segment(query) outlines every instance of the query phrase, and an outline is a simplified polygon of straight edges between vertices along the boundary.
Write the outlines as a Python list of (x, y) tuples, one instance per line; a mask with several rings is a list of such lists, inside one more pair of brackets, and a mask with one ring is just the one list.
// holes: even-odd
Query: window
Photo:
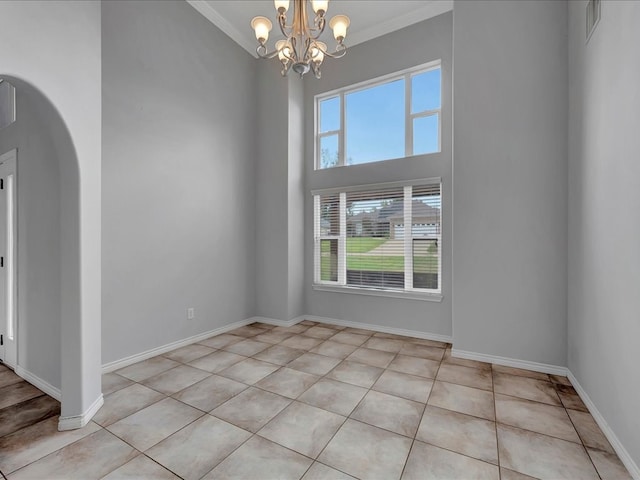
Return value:
[(441, 94), (441, 68), (440, 61), (369, 82), (321, 95), (316, 97), (316, 170), (340, 166), (360, 164), (424, 154), (440, 152)]
[(380, 185), (318, 191), (314, 192), (315, 285), (320, 286), (345, 287), (375, 291), (428, 293), (437, 294), (441, 293), (441, 186), (439, 178), (405, 183), (389, 183)]

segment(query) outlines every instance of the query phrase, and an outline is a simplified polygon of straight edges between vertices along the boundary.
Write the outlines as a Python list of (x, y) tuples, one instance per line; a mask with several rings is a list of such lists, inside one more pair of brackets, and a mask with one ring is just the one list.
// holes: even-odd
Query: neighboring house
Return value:
[[(352, 216), (347, 215), (347, 235), (351, 237), (387, 237), (391, 239), (404, 239), (404, 209), (401, 201), (394, 201), (387, 205), (372, 211), (361, 212)], [(440, 209), (430, 206), (419, 200), (414, 200), (412, 206), (412, 236), (434, 237), (440, 234)]]

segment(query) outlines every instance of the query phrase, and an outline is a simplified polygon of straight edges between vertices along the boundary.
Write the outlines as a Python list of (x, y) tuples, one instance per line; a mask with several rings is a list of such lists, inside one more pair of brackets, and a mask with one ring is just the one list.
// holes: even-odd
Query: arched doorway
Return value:
[(82, 312), (80, 171), (74, 143), (66, 124), (57, 109), (44, 93), (30, 83), (14, 76), (0, 74), (0, 78), (14, 85), (16, 93), (16, 122), (0, 132), (0, 154), (13, 149), (17, 151), (17, 290), (17, 359), (16, 372), (62, 402), (61, 429), (82, 427), (102, 404), (101, 395), (87, 409), (88, 397), (95, 396), (86, 384), (95, 384), (96, 379), (88, 379), (83, 352), (86, 330), (83, 326)]

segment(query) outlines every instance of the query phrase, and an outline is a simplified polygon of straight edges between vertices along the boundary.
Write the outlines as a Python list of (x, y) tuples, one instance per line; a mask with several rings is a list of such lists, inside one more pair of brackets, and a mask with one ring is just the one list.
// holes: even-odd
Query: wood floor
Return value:
[(25, 381), (4, 364), (0, 363), (0, 438), (53, 416), (60, 415), (60, 403)]

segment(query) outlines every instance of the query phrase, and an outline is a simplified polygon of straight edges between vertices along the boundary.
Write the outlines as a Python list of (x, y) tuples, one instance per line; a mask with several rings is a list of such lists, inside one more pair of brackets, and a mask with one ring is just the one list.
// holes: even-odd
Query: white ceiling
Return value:
[[(346, 40), (347, 46), (352, 46), (438, 15), (453, 9), (453, 0), (392, 0), (388, 1), (376, 0), (331, 0), (327, 13), (328, 19), (337, 14), (346, 14), (351, 21)], [(276, 11), (272, 0), (186, 0), (192, 6), (246, 50), (255, 56), (257, 42), (250, 26), (251, 19), (255, 16), (262, 15), (272, 20), (274, 26), (269, 39), (268, 45), (271, 51), (276, 40), (282, 37), (276, 22)], [(323, 37), (331, 50), (334, 41), (328, 27)]]

